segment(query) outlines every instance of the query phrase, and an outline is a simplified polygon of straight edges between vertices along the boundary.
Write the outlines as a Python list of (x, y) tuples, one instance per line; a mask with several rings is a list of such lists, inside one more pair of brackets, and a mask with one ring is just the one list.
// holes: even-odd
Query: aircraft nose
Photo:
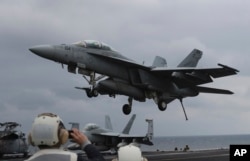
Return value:
[(53, 46), (49, 45), (36, 45), (38, 46), (34, 46), (28, 49), (31, 51), (31, 52), (39, 56), (49, 59), (53, 59), (54, 54), (54, 50), (55, 50)]

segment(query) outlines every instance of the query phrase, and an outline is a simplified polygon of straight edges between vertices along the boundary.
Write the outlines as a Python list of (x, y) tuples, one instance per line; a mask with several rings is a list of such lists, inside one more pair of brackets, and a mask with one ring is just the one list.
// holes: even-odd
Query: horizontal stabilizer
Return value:
[(199, 92), (203, 93), (207, 93), (222, 94), (233, 94), (233, 92), (228, 90), (222, 89), (213, 88), (205, 87), (200, 87), (198, 86), (197, 88)]
[(77, 89), (84, 90), (87, 91), (85, 90), (90, 90), (90, 88), (88, 87), (75, 87)]

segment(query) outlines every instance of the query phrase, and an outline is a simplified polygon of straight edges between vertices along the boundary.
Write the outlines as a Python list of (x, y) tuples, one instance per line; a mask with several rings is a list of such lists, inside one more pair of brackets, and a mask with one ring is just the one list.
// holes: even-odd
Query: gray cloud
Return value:
[(161, 113), (151, 99), (144, 103), (134, 102), (133, 112), (138, 115), (132, 132), (143, 134), (146, 129), (145, 118), (153, 118), (155, 122), (155, 135), (181, 135), (250, 133), (245, 127), (240, 125), (250, 121), (247, 116), (249, 112), (249, 74), (248, 69), (250, 69), (248, 44), (250, 36), (249, 30), (250, 26), (249, 15), (249, 2), (243, 1), (230, 1), (226, 0), (216, 1), (187, 1), (139, 0), (118, 1), (114, 0), (100, 1), (91, 0), (63, 1), (5, 1), (1, 1), (0, 12), (1, 27), (0, 34), (0, 67), (1, 79), (0, 104), (1, 108), (0, 121), (16, 121), (22, 123), (25, 130), (29, 130), (32, 120), (38, 113), (49, 111), (57, 113), (63, 118), (65, 122), (78, 121), (83, 125), (88, 122), (94, 122), (103, 125), (104, 114), (110, 114), (116, 130), (121, 130), (129, 118), (121, 113), (121, 106), (128, 101), (126, 97), (120, 96), (115, 99), (104, 96), (88, 99), (83, 91), (74, 89), (75, 86), (88, 86), (81, 76), (68, 73), (66, 68), (62, 69), (60, 64), (43, 59), (31, 53), (27, 48), (39, 44), (52, 44), (71, 43), (83, 39), (96, 39), (104, 42), (112, 46), (123, 54), (141, 63), (144, 61), (146, 65), (151, 65), (155, 55), (163, 56), (167, 59), (169, 67), (175, 67), (194, 47), (203, 50), (204, 54), (199, 64), (200, 67), (214, 67), (218, 63), (223, 63), (241, 70), (240, 75), (216, 80), (207, 86), (230, 89), (234, 91), (235, 95), (225, 96), (202, 94), (197, 97), (184, 99), (184, 103), (190, 120), (186, 123), (179, 101), (175, 101), (168, 105), (168, 109)]

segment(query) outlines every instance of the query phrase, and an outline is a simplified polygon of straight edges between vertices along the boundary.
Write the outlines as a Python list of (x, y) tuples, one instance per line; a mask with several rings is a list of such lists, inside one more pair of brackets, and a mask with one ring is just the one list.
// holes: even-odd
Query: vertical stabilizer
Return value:
[(154, 67), (163, 67), (167, 66), (167, 62), (166, 62), (165, 58), (159, 57), (161, 56), (156, 56), (152, 65)]
[(73, 122), (69, 122), (70, 125), (71, 123), (71, 129), (74, 128), (75, 128), (79, 130), (79, 123)]
[(201, 51), (197, 49), (193, 49), (193, 51), (177, 66), (180, 67), (196, 67), (198, 63), (198, 62), (202, 56), (202, 51)]
[(105, 128), (111, 130), (113, 130), (110, 117), (107, 115), (105, 115)]
[(124, 134), (129, 134), (131, 128), (136, 117), (136, 114), (133, 114), (129, 121), (125, 127), (122, 132)]
[(153, 136), (153, 119), (146, 119), (146, 122), (148, 122), (148, 129), (147, 136), (149, 140), (152, 140)]

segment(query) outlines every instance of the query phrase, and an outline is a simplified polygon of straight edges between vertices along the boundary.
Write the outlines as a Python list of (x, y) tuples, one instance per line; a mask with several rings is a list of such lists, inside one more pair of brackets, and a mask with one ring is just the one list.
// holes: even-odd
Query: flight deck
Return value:
[[(169, 161), (167, 160), (176, 161), (221, 161), (229, 161), (229, 150), (227, 149), (218, 149), (214, 150), (204, 150), (198, 151), (178, 152), (173, 152), (163, 151), (155, 152), (157, 151), (151, 152), (143, 152), (143, 156), (147, 158), (150, 161)], [(0, 159), (3, 161), (23, 161), (27, 159), (28, 158), (21, 158), (10, 156), (6, 157)], [(108, 161), (110, 161), (116, 157), (116, 155), (104, 155), (104, 158)]]

